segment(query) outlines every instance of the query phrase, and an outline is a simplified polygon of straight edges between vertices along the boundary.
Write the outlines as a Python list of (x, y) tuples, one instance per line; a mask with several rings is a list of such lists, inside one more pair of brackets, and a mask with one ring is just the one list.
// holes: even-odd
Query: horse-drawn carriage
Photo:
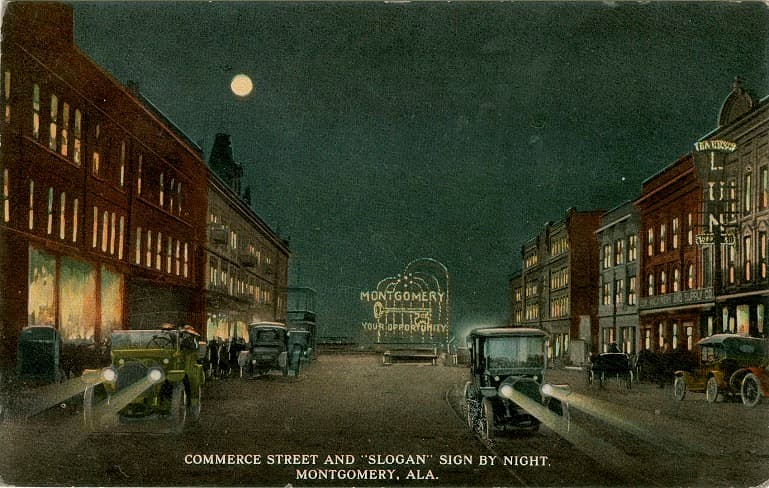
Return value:
[(618, 383), (623, 384), (626, 388), (630, 389), (634, 378), (632, 362), (630, 358), (627, 354), (620, 352), (606, 352), (591, 357), (591, 362), (586, 371), (586, 381), (589, 386), (596, 383), (602, 388), (610, 379), (616, 379)]

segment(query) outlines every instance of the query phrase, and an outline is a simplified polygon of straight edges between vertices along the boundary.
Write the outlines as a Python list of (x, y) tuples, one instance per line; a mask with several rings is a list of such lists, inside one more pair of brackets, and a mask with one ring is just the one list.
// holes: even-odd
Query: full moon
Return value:
[(233, 93), (238, 96), (244, 97), (250, 94), (253, 88), (253, 84), (251, 78), (244, 74), (237, 74), (232, 80), (230, 86)]

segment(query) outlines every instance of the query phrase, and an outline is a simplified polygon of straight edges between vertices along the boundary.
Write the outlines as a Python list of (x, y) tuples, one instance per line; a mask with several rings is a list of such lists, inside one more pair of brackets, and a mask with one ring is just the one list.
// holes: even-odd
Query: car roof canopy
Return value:
[(471, 336), (491, 337), (519, 337), (523, 336), (530, 337), (545, 337), (549, 336), (546, 332), (540, 329), (532, 328), (508, 327), (498, 327), (496, 328), (485, 328), (473, 329), (470, 333)]

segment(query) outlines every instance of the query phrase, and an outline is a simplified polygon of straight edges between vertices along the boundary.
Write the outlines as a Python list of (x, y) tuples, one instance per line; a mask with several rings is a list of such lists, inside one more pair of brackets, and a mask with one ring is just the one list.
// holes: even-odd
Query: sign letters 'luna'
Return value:
[(360, 291), (360, 300), (371, 313), (370, 320), (362, 322), (362, 329), (364, 336), (377, 343), (388, 342), (420, 343), (442, 343), (449, 340), (449, 278), (447, 268), (437, 261), (429, 258), (420, 258), (409, 263), (401, 274), (382, 279), (373, 290)]

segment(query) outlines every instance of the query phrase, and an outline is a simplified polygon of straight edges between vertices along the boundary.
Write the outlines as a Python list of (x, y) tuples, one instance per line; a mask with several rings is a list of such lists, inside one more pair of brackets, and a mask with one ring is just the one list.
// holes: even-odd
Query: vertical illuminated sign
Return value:
[(360, 300), (371, 313), (370, 319), (361, 323), (364, 336), (377, 343), (400, 343), (429, 344), (444, 343), (448, 341), (450, 329), (449, 314), (449, 278), (447, 268), (439, 262), (429, 258), (421, 258), (410, 262), (400, 274), (380, 280), (375, 289), (361, 291)]
[(698, 245), (707, 245), (717, 243), (722, 244), (733, 245), (735, 240), (734, 234), (728, 231), (736, 219), (733, 209), (734, 200), (736, 195), (734, 183), (727, 180), (725, 174), (726, 159), (728, 154), (734, 152), (737, 148), (736, 143), (722, 140), (706, 140), (695, 143), (694, 163), (700, 180), (704, 185), (703, 201), (705, 214), (704, 231), (694, 236)]

